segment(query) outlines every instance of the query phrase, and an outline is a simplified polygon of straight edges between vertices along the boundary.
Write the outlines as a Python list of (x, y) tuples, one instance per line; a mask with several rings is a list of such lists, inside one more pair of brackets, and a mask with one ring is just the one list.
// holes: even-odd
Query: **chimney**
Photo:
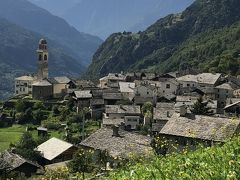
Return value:
[(112, 137), (120, 137), (119, 132), (119, 127), (115, 125), (112, 127), (113, 132)]
[(186, 105), (182, 105), (182, 107), (181, 105), (179, 109), (180, 113), (180, 116), (183, 117), (187, 114), (187, 106)]

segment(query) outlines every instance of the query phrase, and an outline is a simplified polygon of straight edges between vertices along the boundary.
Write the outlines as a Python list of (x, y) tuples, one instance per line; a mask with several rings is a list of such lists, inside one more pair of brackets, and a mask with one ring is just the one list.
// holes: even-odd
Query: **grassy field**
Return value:
[[(20, 125), (13, 125), (12, 127), (4, 128), (0, 128), (0, 152), (4, 151), (4, 150), (8, 149), (9, 145), (12, 143), (17, 143), (22, 135), (26, 130), (26, 126)], [(51, 137), (62, 138), (62, 133), (60, 133), (56, 131), (53, 131), (49, 132), (51, 135)], [(34, 138), (37, 138), (37, 131), (35, 130), (31, 132)]]
[(18, 142), (21, 136), (25, 130), (25, 127), (23, 126), (18, 125), (14, 125), (14, 126), (7, 128), (0, 128), (0, 152), (1, 152), (9, 147), (10, 143), (14, 143)]

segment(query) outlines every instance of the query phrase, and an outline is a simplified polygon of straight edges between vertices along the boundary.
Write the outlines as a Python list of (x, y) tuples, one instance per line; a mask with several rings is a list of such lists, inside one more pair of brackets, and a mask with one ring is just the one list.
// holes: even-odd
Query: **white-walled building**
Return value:
[(36, 79), (35, 77), (31, 76), (27, 75), (29, 76), (23, 76), (15, 78), (15, 95), (25, 95), (32, 94), (32, 85)]

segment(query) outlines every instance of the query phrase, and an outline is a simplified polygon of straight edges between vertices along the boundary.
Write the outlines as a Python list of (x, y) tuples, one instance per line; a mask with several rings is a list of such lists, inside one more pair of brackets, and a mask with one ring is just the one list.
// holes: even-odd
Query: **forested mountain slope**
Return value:
[(238, 22), (240, 21), (240, 1), (236, 0), (196, 0), (193, 4), (180, 14), (170, 15), (159, 20), (143, 32), (135, 33), (117, 33), (112, 35), (102, 44), (93, 57), (93, 61), (88, 70), (87, 75), (100, 76), (104, 75), (110, 72), (131, 71), (144, 70), (148, 71), (163, 72), (178, 70), (179, 68), (185, 68), (190, 66), (204, 70), (229, 72), (233, 74), (239, 73), (239, 56), (240, 52), (239, 45), (239, 39), (240, 27)]

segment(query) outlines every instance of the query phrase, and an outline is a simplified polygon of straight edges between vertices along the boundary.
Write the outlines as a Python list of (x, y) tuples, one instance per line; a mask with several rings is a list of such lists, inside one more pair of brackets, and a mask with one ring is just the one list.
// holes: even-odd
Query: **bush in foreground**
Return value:
[(114, 179), (118, 180), (127, 179), (158, 179), (156, 180), (165, 179), (230, 179), (235, 180), (240, 179), (240, 137), (238, 137), (233, 140), (227, 143), (221, 147), (217, 147), (206, 148), (200, 149), (194, 152), (185, 152), (182, 154), (175, 154), (169, 155), (165, 157), (157, 157), (151, 161), (140, 163), (133, 166), (127, 166), (123, 169), (111, 173), (108, 179)]

